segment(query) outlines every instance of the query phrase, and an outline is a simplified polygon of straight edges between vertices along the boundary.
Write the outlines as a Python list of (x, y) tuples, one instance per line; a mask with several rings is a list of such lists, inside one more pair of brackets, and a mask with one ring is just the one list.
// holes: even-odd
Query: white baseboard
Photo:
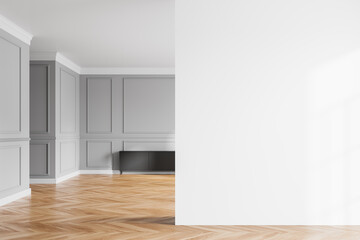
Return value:
[(24, 197), (32, 195), (31, 194), (31, 188), (30, 188), (28, 189), (27, 189), (17, 193), (11, 195), (0, 199), (0, 206), (2, 206), (6, 204), (10, 203)]
[(76, 171), (71, 173), (60, 177), (56, 179), (52, 178), (47, 178), (49, 179), (43, 178), (31, 178), (30, 180), (30, 184), (55, 184), (60, 183), (71, 178), (76, 176), (79, 175), (79, 171)]
[(134, 174), (137, 175), (139, 174), (144, 175), (142, 174), (149, 175), (173, 175), (176, 173), (173, 171), (136, 171), (138, 172), (133, 171), (125, 172), (127, 171), (121, 173), (125, 175), (130, 175)]
[(120, 174), (120, 170), (79, 170), (80, 174)]
[[(58, 178), (57, 179), (51, 178), (31, 178), (30, 180), (30, 184), (57, 184), (76, 176), (80, 174), (120, 174), (120, 170), (79, 170), (74, 172)], [(172, 171), (157, 171), (159, 172), (153, 171), (148, 171), (140, 172), (142, 171), (132, 172), (125, 172), (127, 171), (121, 173), (126, 175), (137, 174), (158, 175), (173, 175), (176, 173)]]
[(56, 179), (52, 178), (30, 178), (30, 184), (56, 184)]
[(74, 171), (76, 172), (73, 172), (69, 174), (62, 176), (56, 179), (56, 183), (59, 183), (67, 180), (71, 178), (79, 175), (79, 171)]

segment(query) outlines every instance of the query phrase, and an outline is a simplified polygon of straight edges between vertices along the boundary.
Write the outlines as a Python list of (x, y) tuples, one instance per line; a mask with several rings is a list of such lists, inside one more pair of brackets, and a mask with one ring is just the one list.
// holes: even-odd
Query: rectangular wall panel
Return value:
[(67, 141), (62, 141), (59, 143), (60, 149), (60, 174), (63, 173), (76, 169), (77, 157), (77, 141), (79, 140), (71, 140)]
[(87, 125), (87, 133), (112, 133), (112, 78), (87, 78)]
[(87, 141), (87, 150), (86, 167), (89, 168), (101, 168), (110, 169), (112, 166), (112, 142), (110, 141), (97, 141), (93, 140), (95, 141)]
[(49, 108), (48, 110), (49, 102), (49, 66), (44, 64), (45, 65), (39, 64), (32, 64), (30, 68), (30, 110), (31, 108), (30, 115), (30, 132), (33, 134), (44, 134), (48, 133), (49, 129)]
[(175, 151), (175, 144), (174, 142), (164, 141), (163, 142), (157, 141), (159, 142), (154, 141), (150, 142), (142, 141), (125, 141), (124, 144), (124, 151)]
[(48, 176), (49, 174), (49, 164), (50, 158), (49, 153), (49, 144), (47, 143), (31, 143), (30, 146), (30, 175), (33, 176)]
[(68, 72), (60, 68), (60, 133), (76, 133), (76, 125), (77, 115), (76, 111), (77, 101), (77, 88), (76, 77), (72, 75)]
[(0, 29), (0, 203), (2, 198), (9, 197), (21, 191), (29, 188), (29, 46), (17, 38)]
[(0, 64), (1, 68), (0, 73), (0, 134), (15, 134), (20, 133), (21, 129), (21, 80), (20, 73), (21, 75), (20, 64), (20, 47), (17, 46), (5, 39), (0, 37)]
[(124, 78), (124, 91), (123, 95), (124, 101), (124, 133), (174, 133), (175, 127), (175, 80), (172, 78)]
[(0, 192), (13, 189), (14, 188), (20, 187), (21, 183), (21, 147), (16, 145), (11, 145), (13, 146), (7, 146), (1, 147), (0, 145)]

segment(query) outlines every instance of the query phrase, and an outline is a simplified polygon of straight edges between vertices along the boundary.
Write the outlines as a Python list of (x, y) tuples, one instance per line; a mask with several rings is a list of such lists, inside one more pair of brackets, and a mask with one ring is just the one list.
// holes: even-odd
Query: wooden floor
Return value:
[(278, 226), (174, 226), (174, 176), (154, 175), (82, 175), (56, 185), (31, 185), (32, 191), (32, 196), (4, 206), (0, 208), (0, 239), (136, 239), (225, 239), (258, 240), (262, 239), (281, 240), (286, 239), (297, 240), (303, 239), (316, 240), (320, 239), (329, 240), (335, 240), (360, 239), (360, 227), (356, 226), (351, 227), (341, 226)]

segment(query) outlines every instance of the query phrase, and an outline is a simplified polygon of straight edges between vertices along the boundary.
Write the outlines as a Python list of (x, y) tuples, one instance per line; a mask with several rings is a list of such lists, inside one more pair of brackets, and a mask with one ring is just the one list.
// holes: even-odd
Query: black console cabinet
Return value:
[(127, 172), (170, 172), (175, 171), (175, 151), (120, 151), (120, 172), (126, 171)]

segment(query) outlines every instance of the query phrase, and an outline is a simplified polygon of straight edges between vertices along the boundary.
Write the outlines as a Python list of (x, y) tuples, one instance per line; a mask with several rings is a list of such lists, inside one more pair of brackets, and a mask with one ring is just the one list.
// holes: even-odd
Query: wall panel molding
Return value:
[[(111, 134), (113, 131), (113, 93), (112, 95), (113, 89), (113, 80), (111, 77), (107, 78), (96, 78), (92, 77), (90, 78), (86, 78), (86, 133), (91, 134)], [(101, 83), (102, 85), (107, 81), (109, 81), (109, 92), (107, 93), (103, 92), (99, 93), (99, 89), (103, 91), (107, 89), (100, 89), (105, 86), (98, 85), (96, 89), (97, 91), (94, 95), (94, 97), (100, 96), (101, 99), (95, 99), (93, 104), (98, 103), (106, 97), (109, 97), (109, 102), (107, 107), (103, 105), (96, 109), (98, 112), (102, 110), (102, 113), (95, 113), (93, 116), (91, 110), (92, 106), (91, 101), (94, 99), (90, 99), (92, 95), (89, 89), (91, 88), (91, 81), (95, 81), (97, 83)], [(103, 128), (104, 130), (92, 130), (90, 126), (100, 122), (104, 122), (108, 121), (109, 126), (98, 126), (99, 129)], [(103, 112), (108, 106), (109, 114)], [(107, 114), (109, 119), (105, 120), (104, 118)], [(92, 119), (96, 117), (102, 117), (102, 119)]]
[(60, 169), (59, 173), (61, 174), (66, 173), (73, 170), (78, 170), (76, 169), (77, 157), (77, 145), (76, 141), (79, 141), (77, 140), (65, 140), (59, 142), (59, 148), (60, 156), (59, 161), (60, 165)]
[[(123, 99), (123, 134), (174, 134), (175, 124), (174, 126), (175, 110), (175, 84), (173, 83), (174, 79), (169, 77), (163, 77), (146, 76), (142, 77), (123, 77), (123, 94), (122, 92)], [(163, 129), (159, 130), (159, 128), (163, 128), (165, 126), (172, 129)], [(173, 106), (168, 105), (173, 100)], [(135, 86), (135, 81), (139, 82)], [(169, 111), (173, 111), (173, 113), (167, 112)], [(135, 123), (135, 126), (130, 125)], [(128, 109), (130, 112), (126, 113)], [(148, 109), (151, 109), (151, 113)], [(128, 116), (131, 119), (127, 119)]]
[[(79, 156), (79, 89), (79, 76), (70, 69), (58, 62), (54, 61), (48, 61), (37, 59), (31, 62), (31, 67), (43, 66), (47, 71), (47, 77), (46, 81), (48, 92), (47, 98), (40, 99), (47, 104), (48, 108), (47, 118), (49, 127), (47, 132), (32, 132), (31, 139), (32, 150), (36, 149), (33, 144), (47, 144), (47, 157), (44, 156), (44, 147), (39, 147), (38, 153), (33, 152), (32, 158), (32, 173), (31, 178), (43, 182), (50, 181), (71, 173), (78, 170)], [(40, 69), (38, 75), (44, 79), (39, 84), (45, 85), (44, 74)], [(34, 105), (31, 110), (34, 112), (44, 110), (38, 109), (39, 105)], [(30, 94), (40, 94), (36, 88)], [(44, 164), (48, 164), (47, 169), (47, 173), (44, 169)], [(34, 158), (36, 158), (37, 153), (38, 163)], [(33, 73), (32, 77), (38, 76)]]
[(154, 141), (134, 140), (132, 141), (123, 141), (123, 147), (124, 151), (175, 151), (175, 141)]
[[(44, 141), (38, 141), (34, 142), (30, 142), (30, 160), (31, 161), (30, 166), (30, 174), (31, 178), (42, 176), (40, 177), (49, 177), (50, 175), (50, 170), (51, 162), (50, 164), (51, 155), (50, 146), (50, 142)], [(42, 162), (38, 160), (40, 159), (41, 161), (41, 156), (37, 155), (40, 153), (34, 153), (35, 150), (33, 146), (44, 146), (45, 144), (45, 151), (43, 154), (44, 159)], [(42, 168), (44, 168), (44, 173), (40, 174), (32, 174), (32, 171), (37, 171)], [(41, 165), (44, 163), (45, 167)]]
[[(137, 131), (126, 131), (124, 121), (129, 119), (125, 115), (130, 113), (133, 109), (135, 112), (133, 117), (143, 117), (148, 115), (137, 115), (142, 109), (137, 108), (125, 109), (131, 105), (124, 102), (124, 94), (129, 93), (125, 82), (140, 79), (145, 81), (145, 85), (140, 84), (141, 89), (146, 94), (144, 99), (141, 93), (137, 95), (142, 102), (139, 104), (144, 104), (143, 109), (155, 109), (166, 115), (166, 112), (161, 112), (161, 105), (151, 99), (154, 97), (168, 102), (174, 101), (175, 97), (175, 89), (166, 92), (174, 92), (168, 95), (162, 96), (164, 92), (162, 88), (166, 90), (172, 89), (171, 85), (174, 81), (174, 75), (97, 75), (82, 75), (80, 78), (80, 98), (81, 110), (80, 143), (80, 169), (85, 170), (108, 171), (119, 170), (120, 165), (119, 160), (119, 151), (124, 150), (124, 146), (129, 147), (137, 145), (138, 149), (145, 150), (155, 149), (162, 150), (174, 150), (175, 144), (175, 134), (173, 131), (156, 131), (156, 127), (160, 125), (160, 129), (164, 126), (172, 126), (172, 117), (167, 118), (160, 117), (159, 121), (153, 122), (152, 116), (144, 121), (148, 121), (148, 126), (147, 131), (140, 129)], [(152, 80), (155, 80), (156, 87), (152, 87)], [(154, 131), (148, 131), (153, 130), (152, 126), (156, 126)], [(146, 86), (149, 82), (150, 87)], [(175, 106), (170, 110), (173, 111)], [(155, 102), (155, 106), (151, 104)], [(156, 109), (160, 105), (160, 109)]]
[(21, 187), (22, 183), (21, 165), (22, 153), (21, 155), (22, 146), (17, 144), (10, 145), (0, 146), (0, 162), (1, 166), (0, 173), (0, 192), (9, 191)]
[[(113, 142), (109, 140), (89, 140), (91, 141), (86, 141), (86, 168), (96, 168), (103, 167), (110, 168), (112, 167), (112, 163), (113, 157), (112, 159), (113, 147)], [(101, 145), (102, 149), (100, 148), (96, 149), (95, 145)], [(105, 144), (108, 144), (108, 151), (105, 150)], [(93, 145), (91, 149), (92, 150), (93, 150), (91, 153), (90, 149), (90, 145)]]
[[(77, 134), (77, 123), (76, 125), (77, 119), (77, 99), (78, 95), (77, 90), (76, 76), (75, 76), (71, 73), (60, 67), (60, 90), (59, 88), (60, 94), (59, 106), (60, 110), (60, 121), (59, 125), (60, 129), (60, 134)], [(71, 81), (70, 79), (66, 79), (68, 81), (72, 82), (73, 85), (67, 88), (66, 87), (67, 91), (63, 91), (65, 90), (65, 80), (64, 76), (71, 76)], [(73, 91), (74, 96), (72, 97), (69, 96), (69, 92), (70, 92)], [(72, 113), (67, 112), (69, 108), (73, 108), (71, 112)], [(66, 102), (69, 104), (65, 104), (65, 99), (66, 101), (73, 100), (71, 104), (71, 102)], [(66, 113), (73, 114), (72, 116), (67, 116)], [(69, 128), (65, 130), (64, 128)], [(66, 93), (66, 97), (65, 95), (64, 93)], [(70, 123), (70, 126), (66, 126), (69, 125)]]
[(9, 66), (1, 71), (1, 76), (2, 80), (0, 83), (0, 116), (1, 114), (0, 123), (0, 135), (19, 135), (22, 130), (22, 99), (21, 95), (22, 91), (21, 51), (21, 47), (13, 42), (12, 42), (7, 39), (0, 36), (0, 49), (2, 53), (0, 56), (0, 62), (5, 65)]
[(1, 27), (4, 22), (0, 15), (0, 111), (0, 205), (13, 201), (24, 195), (23, 192), (29, 192), (29, 111), (29, 46), (16, 36), (4, 31)]
[[(50, 85), (51, 85), (50, 82), (51, 77), (50, 76), (50, 68), (51, 68), (50, 64), (46, 64), (40, 63), (31, 62), (30, 66), (41, 66), (46, 68), (46, 101), (46, 114), (45, 112), (46, 119), (46, 127), (44, 131), (36, 131), (32, 130), (32, 128), (30, 125), (30, 133), (31, 135), (35, 134), (39, 135), (46, 134), (46, 135), (50, 134), (50, 125), (51, 127), (50, 118), (51, 120), (50, 111), (51, 113), (50, 106), (51, 108), (50, 99), (51, 92)], [(32, 84), (31, 86), (30, 84), (30, 89), (32, 88), (34, 84)], [(34, 89), (33, 92), (38, 91)], [(31, 98), (30, 100), (30, 105), (31, 103)], [(31, 114), (31, 119), (33, 118)], [(38, 114), (38, 112), (35, 113)], [(31, 77), (30, 80), (31, 82)]]
[(30, 138), (0, 138), (0, 143), (3, 142), (17, 142), (30, 141)]

